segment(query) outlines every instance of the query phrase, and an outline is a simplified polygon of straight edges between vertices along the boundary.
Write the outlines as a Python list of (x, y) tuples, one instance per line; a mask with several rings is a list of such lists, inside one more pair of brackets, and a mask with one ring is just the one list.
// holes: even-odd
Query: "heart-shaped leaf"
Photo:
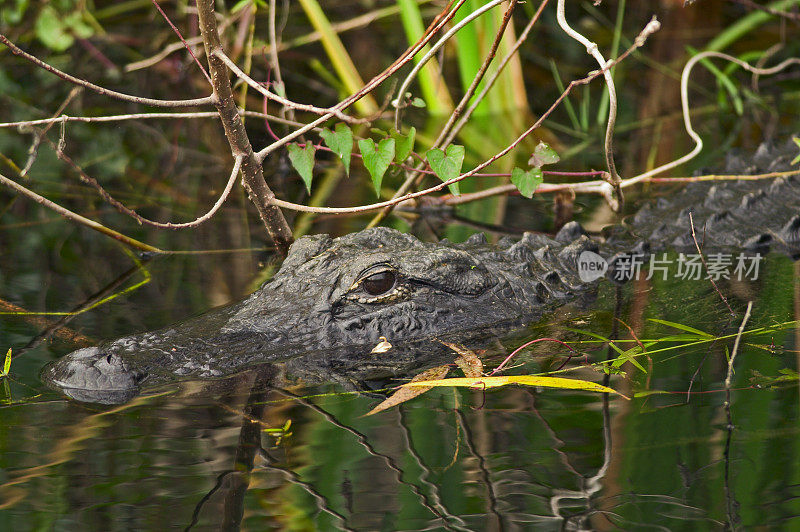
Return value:
[(335, 133), (325, 127), (320, 134), (328, 147), (339, 156), (343, 163), (347, 174), (349, 177), (351, 156), (353, 143), (353, 134), (351, 129), (344, 123), (338, 123), (335, 128)]
[(512, 170), (511, 179), (512, 182), (523, 196), (530, 198), (532, 197), (536, 189), (543, 181), (542, 169), (538, 167), (532, 168), (528, 172), (516, 167)]
[(311, 192), (311, 186), (313, 175), (314, 162), (316, 149), (311, 142), (306, 142), (305, 148), (301, 148), (298, 144), (291, 144), (287, 145), (288, 153), (291, 164), (299, 174), (304, 182), (309, 193)]
[(540, 141), (538, 145), (535, 148), (534, 152), (528, 162), (529, 165), (536, 168), (540, 168), (545, 165), (560, 162), (560, 157), (555, 150), (554, 150), (547, 144)]
[[(445, 151), (435, 148), (428, 151), (426, 155), (428, 161), (432, 169), (442, 181), (447, 181), (459, 176), (461, 171), (465, 154), (465, 147), (458, 145), (449, 145)], [(454, 195), (460, 195), (458, 182), (449, 185), (449, 188)]]
[(390, 133), (395, 142), (395, 160), (399, 163), (403, 163), (413, 149), (415, 138), (416, 129), (412, 126), (408, 134), (404, 135), (393, 128)]
[(362, 156), (364, 165), (370, 174), (377, 196), (380, 197), (380, 193), (382, 181), (384, 175), (394, 158), (395, 152), (395, 140), (391, 138), (386, 138), (382, 140), (376, 145), (372, 138), (364, 139), (358, 141), (358, 145)]

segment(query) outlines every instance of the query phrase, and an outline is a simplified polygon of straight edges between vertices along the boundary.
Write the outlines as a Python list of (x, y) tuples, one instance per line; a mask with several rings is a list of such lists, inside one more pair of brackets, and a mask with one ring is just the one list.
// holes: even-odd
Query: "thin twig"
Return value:
[[(536, 121), (515, 140), (505, 148), (471, 170), (451, 179), (417, 192), (407, 194), (382, 202), (362, 206), (338, 208), (320, 207), (310, 207), (274, 199), (273, 203), (278, 206), (298, 211), (331, 214), (338, 214), (364, 212), (380, 209), (435, 192), (439, 191), (452, 184), (473, 176), (510, 152), (543, 123), (558, 106), (570, 93), (574, 87), (587, 84), (601, 75), (605, 69), (592, 72), (586, 77), (571, 82), (554, 102)], [(637, 38), (636, 43), (615, 60), (608, 63), (606, 68), (610, 68), (623, 60), (637, 48), (645, 42)], [(607, 192), (601, 186), (611, 187), (606, 181), (590, 182), (593, 192)], [(292, 135), (296, 135), (300, 131), (309, 130), (310, 126), (322, 123), (324, 116), (285, 138), (280, 141), (285, 144)], [(570, 187), (577, 191), (588, 184), (575, 184)], [(264, 150), (281, 143), (275, 142)]]
[[(538, 20), (549, 0), (543, 0), (536, 12), (513, 46), (500, 63), (497, 69), (490, 77), (479, 95), (474, 100), (455, 126), (451, 127), (443, 142), (444, 146), (450, 144), (461, 130), (494, 85), (506, 66), (522, 44), (527, 38), (534, 25)], [(424, 169), (427, 165), (426, 160), (422, 160), (407, 176), (405, 180), (393, 195), (392, 199), (398, 198), (407, 192), (413, 184), (417, 183), (421, 176), (425, 173)], [(374, 216), (367, 227), (375, 227), (391, 212), (394, 206), (390, 205)], [(440, 147), (438, 138), (432, 147)]]
[(18, 193), (56, 212), (63, 217), (100, 232), (136, 249), (147, 252), (162, 253), (160, 249), (144, 243), (108, 228), (99, 223), (84, 217), (57, 204), (4, 176), (0, 173), (0, 183), (10, 187)]
[(345, 109), (380, 85), (412, 59), (417, 52), (425, 46), (436, 32), (453, 18), (458, 9), (467, 0), (457, 0), (454, 6), (452, 0), (434, 20), (420, 39), (382, 72), (374, 77), (360, 90), (331, 108), (331, 111), (310, 123), (287, 135), (278, 141), (274, 142), (261, 150), (256, 154), (259, 160), (263, 161), (266, 156), (310, 130), (315, 128), (334, 116), (336, 112)]
[(206, 70), (202, 65), (178, 29), (172, 22), (156, 0), (152, 0), (152, 2), (156, 8), (181, 41), (183, 45), (210, 84), (212, 84), (211, 78)]
[(234, 157), (242, 159), (241, 169), (243, 176), (242, 183), (255, 206), (266, 229), (273, 241), (283, 255), (287, 254), (289, 245), (293, 242), (292, 232), (281, 210), (273, 204), (274, 194), (265, 181), (261, 161), (254, 152), (234, 98), (227, 67), (216, 51), (222, 51), (213, 0), (197, 0), (198, 18), (212, 80), (216, 106)]
[(120, 100), (156, 107), (170, 107), (168, 108), (208, 105), (214, 103), (214, 96), (208, 96), (203, 98), (184, 100), (162, 100), (140, 97), (126, 94), (110, 90), (66, 73), (54, 67), (32, 55), (24, 51), (18, 47), (2, 34), (0, 34), (0, 41), (10, 49), (13, 54), (20, 56), (47, 71), (69, 82), (89, 89), (99, 94)]
[(438, 51), (448, 41), (462, 28), (484, 13), (504, 2), (506, 0), (492, 0), (472, 12), (447, 31), (415, 65), (401, 84), (396, 94), (395, 107), (396, 105), (394, 124), (395, 122), (395, 129), (400, 130), (400, 121), (401, 113), (406, 92), (411, 83), (418, 73), (425, 65)]
[[(148, 119), (179, 119), (218, 118), (219, 114), (215, 111), (208, 112), (164, 113), (139, 113), (93, 117), (61, 115), (53, 118), (0, 123), (0, 128), (27, 127), (60, 122), (70, 122), (93, 123)], [(239, 108), (239, 114), (243, 116), (264, 118), (292, 126), (302, 126), (303, 124), (276, 116), (253, 111), (244, 111)]]
[(464, 112), (470, 100), (473, 96), (495, 56), (501, 40), (505, 34), (505, 30), (517, 4), (517, 0), (511, 0), (505, 12), (490, 49), (487, 55), (466, 91), (457, 105), (434, 143), (434, 147), (443, 148), (450, 143), (446, 140), (455, 123)]
[(749, 301), (747, 306), (746, 311), (737, 333), (734, 343), (734, 345), (728, 364), (727, 374), (725, 382), (725, 387), (727, 394), (726, 404), (730, 405), (730, 393), (732, 381), (734, 364), (738, 351), (742, 335), (747, 322), (751, 314), (752, 306), (752, 301)]
[(28, 151), (29, 156), (24, 167), (19, 173), (21, 177), (25, 177), (35, 161), (37, 157), (39, 147), (44, 137), (51, 128), (57, 119), (56, 119), (83, 88), (78, 87), (73, 87), (67, 97), (52, 116), (54, 120), (50, 122), (40, 131), (34, 129), (34, 140)]
[(234, 61), (227, 56), (220, 48), (212, 52), (240, 79), (267, 98), (277, 102), (288, 108), (309, 112), (320, 115), (326, 115), (331, 114), (340, 120), (349, 123), (367, 123), (368, 119), (358, 119), (347, 115), (337, 109), (331, 108), (322, 108), (307, 104), (302, 104), (294, 102), (269, 91), (260, 83), (254, 80), (239, 68)]
[(114, 207), (120, 213), (131, 217), (141, 224), (159, 228), (176, 230), (197, 227), (213, 217), (228, 197), (239, 174), (243, 157), (238, 155), (235, 159), (234, 165), (229, 178), (223, 191), (215, 203), (208, 212), (192, 221), (183, 223), (158, 222), (143, 217), (114, 198), (93, 178), (84, 172), (82, 168), (61, 151), (57, 150), (58, 157), (69, 165), (78, 173), (81, 180), (95, 189), (105, 201)]
[(752, 73), (760, 75), (770, 75), (778, 72), (793, 64), (800, 64), (800, 58), (790, 58), (770, 68), (760, 69), (752, 66), (748, 63), (727, 54), (711, 51), (704, 51), (691, 58), (684, 67), (681, 77), (681, 98), (684, 126), (687, 133), (695, 142), (695, 147), (687, 154), (669, 163), (665, 164), (634, 177), (624, 180), (621, 184), (622, 188), (634, 185), (650, 177), (676, 167), (694, 158), (703, 149), (703, 142), (701, 138), (693, 128), (690, 114), (688, 94), (688, 82), (691, 71), (698, 62), (708, 57), (721, 58), (734, 63)]
[(456, 136), (463, 128), (479, 105), (485, 98), (497, 81), (507, 65), (517, 52), (520, 47), (527, 39), (533, 27), (540, 17), (549, 0), (542, 0), (539, 7), (514, 44), (499, 64), (498, 67), (487, 80), (484, 87), (474, 100), (456, 125), (450, 131), (444, 142), (446, 144), (450, 144)]
[[(689, 217), (691, 232), (692, 237), (696, 248), (706, 271), (708, 271), (708, 267), (706, 261), (696, 237), (695, 229), (693, 221), (693, 217), (691, 211), (689, 213)], [(716, 291), (728, 309), (731, 315), (735, 314), (734, 313), (726, 298), (722, 293), (713, 278), (709, 276), (709, 280)]]

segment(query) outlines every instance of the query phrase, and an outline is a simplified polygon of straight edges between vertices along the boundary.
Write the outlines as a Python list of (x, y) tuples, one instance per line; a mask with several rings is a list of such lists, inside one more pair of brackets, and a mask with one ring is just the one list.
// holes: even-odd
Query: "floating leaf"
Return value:
[(311, 185), (313, 177), (314, 160), (316, 149), (311, 142), (306, 142), (305, 148), (301, 148), (298, 144), (289, 144), (287, 147), (290, 161), (292, 165), (299, 174), (304, 182), (309, 193), (311, 192)]
[[(367, 413), (366, 416), (372, 415), (412, 399), (428, 391), (431, 387), (420, 386), (412, 388), (402, 387)], [(443, 365), (426, 370), (414, 377), (406, 386), (418, 381), (428, 381), (441, 379), (445, 377), (449, 371), (450, 365)]]
[(511, 179), (512, 183), (514, 184), (522, 195), (531, 199), (536, 189), (543, 181), (542, 171), (539, 167), (526, 171), (516, 167), (512, 170)]
[[(436, 148), (429, 150), (426, 155), (428, 161), (432, 169), (442, 181), (447, 181), (459, 176), (461, 171), (465, 154), (465, 147), (458, 145), (451, 145), (447, 147), (446, 152)], [(449, 188), (454, 195), (460, 195), (458, 182), (449, 185)]]
[(643, 352), (642, 348), (637, 345), (627, 350), (622, 352), (618, 358), (612, 362), (612, 367), (619, 368), (625, 363), (629, 362), (643, 372), (647, 373), (646, 369), (637, 361), (635, 357)]
[(371, 176), (377, 196), (380, 197), (380, 193), (383, 176), (394, 158), (395, 150), (395, 140), (391, 138), (387, 138), (380, 141), (376, 146), (373, 139), (370, 138), (357, 141), (363, 160), (364, 164)]
[(750, 370), (752, 376), (749, 379), (752, 386), (759, 388), (773, 388), (778, 387), (783, 384), (792, 383), (796, 383), (800, 378), (797, 372), (787, 368), (779, 370), (780, 376), (773, 377), (763, 375), (756, 370)]
[(9, 348), (5, 356), (5, 358), (3, 368), (2, 376), (8, 376), (9, 374), (10, 369), (12, 360), (12, 350), (13, 349)]
[(483, 375), (483, 364), (479, 357), (471, 350), (459, 344), (450, 343), (439, 340), (439, 342), (456, 352), (459, 356), (455, 360), (455, 362), (463, 372), (466, 377), (479, 378)]
[(412, 126), (407, 136), (394, 129), (390, 131), (391, 136), (395, 141), (395, 161), (399, 163), (403, 163), (413, 149), (415, 138), (416, 129)]
[(498, 387), (513, 384), (563, 389), (571, 389), (607, 393), (614, 393), (626, 397), (613, 389), (590, 381), (544, 376), (522, 375), (524, 376), (503, 376), (472, 378), (457, 378), (423, 381), (412, 381), (403, 385), (403, 387), (424, 387), (447, 386), (478, 388), (487, 388)]
[(351, 129), (344, 123), (338, 123), (335, 127), (335, 133), (325, 127), (320, 134), (328, 147), (339, 156), (343, 163), (348, 177), (350, 173), (350, 165), (353, 142), (353, 134)]
[(665, 320), (650, 318), (649, 321), (669, 326), (677, 329), (696, 334), (705, 338), (714, 338), (714, 336), (710, 334), (695, 328), (685, 325), (678, 323)]
[(554, 150), (547, 144), (540, 141), (534, 150), (534, 152), (528, 162), (531, 167), (540, 168), (545, 165), (556, 163), (560, 161), (560, 157), (555, 150)]

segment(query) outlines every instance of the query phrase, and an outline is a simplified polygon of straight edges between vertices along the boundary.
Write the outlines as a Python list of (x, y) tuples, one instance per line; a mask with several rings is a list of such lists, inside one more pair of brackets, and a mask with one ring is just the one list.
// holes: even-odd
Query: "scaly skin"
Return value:
[[(800, 179), (793, 177), (768, 180), (690, 184), (670, 200), (662, 199), (642, 209), (625, 224), (612, 228), (603, 242), (587, 237), (577, 223), (567, 224), (553, 239), (528, 233), (518, 243), (505, 238), (496, 246), (488, 245), (483, 235), (475, 235), (463, 243), (422, 243), (414, 237), (386, 228), (375, 228), (337, 238), (319, 235), (298, 239), (275, 278), (242, 301), (161, 330), (124, 337), (97, 347), (82, 348), (45, 367), (42, 377), (47, 384), (83, 401), (122, 403), (146, 388), (178, 380), (223, 377), (261, 363), (284, 361), (301, 373), (316, 373), (325, 378), (355, 372), (359, 378), (375, 378), (401, 373), (422, 364), (421, 358), (435, 352), (433, 339), (481, 337), (488, 328), (505, 328), (533, 320), (557, 306), (590, 291), (596, 283), (580, 281), (576, 261), (582, 251), (593, 251), (608, 259), (613, 267), (626, 252), (649, 253), (669, 247), (681, 249), (694, 247), (689, 231), (689, 205), (705, 250), (732, 249), (765, 252), (770, 248), (796, 257), (800, 254)], [(730, 158), (727, 173), (750, 174), (786, 170), (796, 150), (787, 146), (781, 149), (760, 148), (746, 166), (740, 159)], [(378, 358), (368, 352), (384, 336), (396, 347)]]

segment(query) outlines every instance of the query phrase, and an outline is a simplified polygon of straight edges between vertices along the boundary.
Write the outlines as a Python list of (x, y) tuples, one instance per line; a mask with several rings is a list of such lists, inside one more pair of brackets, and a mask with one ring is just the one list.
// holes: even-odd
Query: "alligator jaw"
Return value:
[(141, 371), (130, 369), (127, 363), (118, 355), (105, 353), (101, 347), (87, 347), (73, 352), (61, 359), (47, 365), (42, 371), (41, 378), (48, 385), (58, 389), (66, 395), (78, 401), (106, 404), (117, 404), (126, 402), (140, 393), (138, 384), (146, 375)]

